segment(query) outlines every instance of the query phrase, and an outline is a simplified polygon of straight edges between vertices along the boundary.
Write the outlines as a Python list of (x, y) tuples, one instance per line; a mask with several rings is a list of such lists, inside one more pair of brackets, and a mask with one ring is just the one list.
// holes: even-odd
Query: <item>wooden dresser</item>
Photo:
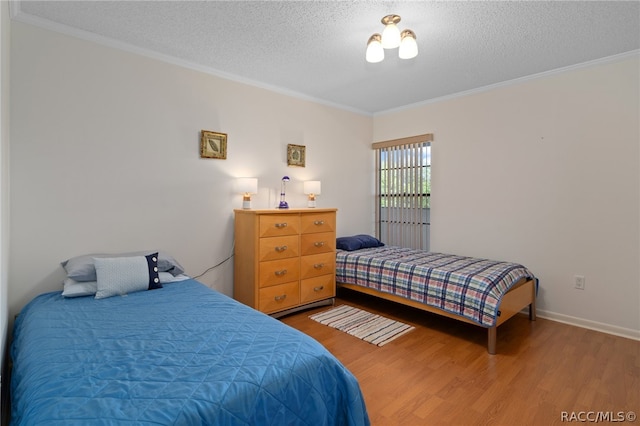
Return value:
[(268, 314), (278, 316), (300, 309), (332, 303), (335, 296), (336, 209), (310, 209), (235, 210), (234, 298), (247, 305)]

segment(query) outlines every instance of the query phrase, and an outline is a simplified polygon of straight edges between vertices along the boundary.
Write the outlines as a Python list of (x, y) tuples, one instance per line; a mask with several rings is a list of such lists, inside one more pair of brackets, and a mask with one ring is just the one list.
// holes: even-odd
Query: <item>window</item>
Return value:
[(376, 215), (377, 237), (387, 244), (420, 249), (429, 250), (431, 162), (431, 142), (434, 137), (430, 134), (372, 144), (376, 153)]

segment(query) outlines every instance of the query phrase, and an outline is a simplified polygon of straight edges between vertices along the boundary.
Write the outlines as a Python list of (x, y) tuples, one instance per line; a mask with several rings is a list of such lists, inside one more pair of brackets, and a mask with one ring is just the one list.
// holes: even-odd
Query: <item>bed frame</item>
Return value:
[[(497, 327), (528, 306), (529, 310), (529, 319), (534, 322), (536, 318), (536, 288), (534, 279), (521, 279), (504, 295), (500, 304), (499, 313), (496, 323), (493, 327), (488, 327), (488, 342), (487, 349), (489, 354), (496, 354)], [(341, 283), (337, 282), (338, 286), (409, 306), (457, 320), (478, 326), (478, 324), (462, 316), (451, 313), (422, 303), (389, 293), (382, 292), (374, 289), (353, 284)]]

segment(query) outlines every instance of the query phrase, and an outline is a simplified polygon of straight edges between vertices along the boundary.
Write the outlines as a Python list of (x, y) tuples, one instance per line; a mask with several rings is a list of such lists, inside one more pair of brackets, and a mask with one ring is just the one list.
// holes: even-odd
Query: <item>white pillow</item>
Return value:
[(70, 278), (66, 278), (63, 283), (64, 286), (62, 294), (65, 297), (79, 297), (86, 296), (95, 295), (97, 288), (97, 281), (78, 282)]
[(157, 263), (158, 259), (157, 253), (146, 256), (121, 257), (113, 258), (94, 258), (97, 280), (97, 290), (95, 296), (96, 299), (100, 299), (110, 297), (117, 295), (123, 295), (134, 292), (148, 290), (162, 287), (159, 280)]

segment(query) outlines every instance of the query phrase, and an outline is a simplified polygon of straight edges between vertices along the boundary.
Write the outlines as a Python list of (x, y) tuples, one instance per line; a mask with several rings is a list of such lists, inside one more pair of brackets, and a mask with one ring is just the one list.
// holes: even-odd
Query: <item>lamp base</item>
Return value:
[(315, 199), (313, 200), (308, 200), (308, 207), (311, 208), (315, 208), (316, 206), (316, 201)]
[(289, 207), (287, 202), (285, 201), (280, 201), (278, 208), (281, 209), (288, 209)]
[(249, 200), (243, 200), (243, 203), (242, 208), (245, 209), (251, 209), (251, 201)]

